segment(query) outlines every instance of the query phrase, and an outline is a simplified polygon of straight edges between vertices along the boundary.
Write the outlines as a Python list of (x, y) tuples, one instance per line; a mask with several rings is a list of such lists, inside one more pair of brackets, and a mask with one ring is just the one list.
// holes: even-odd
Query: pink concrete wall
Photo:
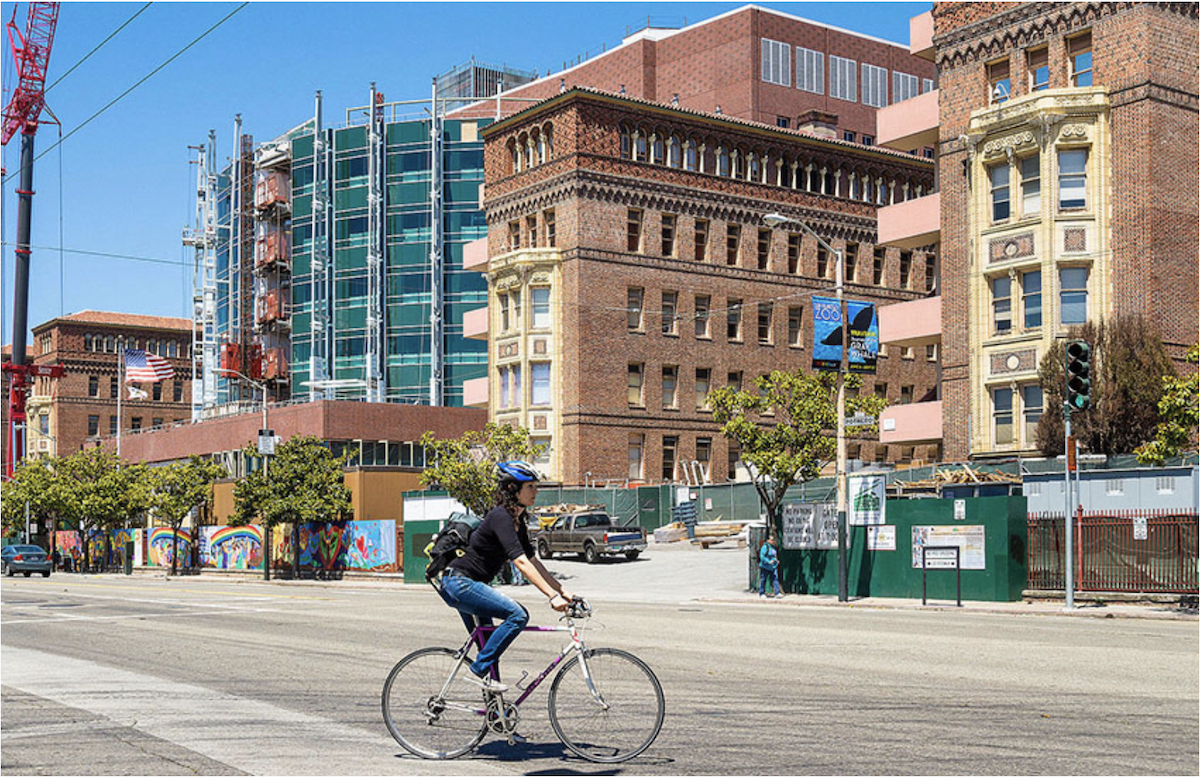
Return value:
[(486, 340), (488, 336), (489, 324), (488, 309), (486, 306), (472, 310), (466, 312), (463, 317), (463, 337), (468, 338), (481, 339)]
[(468, 407), (480, 407), (487, 408), (489, 396), (489, 380), (487, 377), (465, 380), (463, 384), (464, 396), (464, 405)]
[(887, 444), (912, 444), (936, 442), (942, 440), (942, 401), (934, 401), (913, 404), (890, 406), (880, 414), (880, 442)]
[(909, 50), (912, 55), (933, 61), (934, 56), (933, 42), (934, 26), (932, 11), (910, 18)]
[(937, 343), (941, 341), (942, 325), (942, 298), (939, 296), (884, 306), (878, 309), (880, 342), (902, 346), (917, 346)]
[(894, 246), (904, 249), (911, 249), (939, 242), (940, 236), (940, 193), (935, 193), (904, 202), (878, 209), (878, 235), (880, 243)]
[(486, 272), (488, 260), (487, 245), (487, 238), (481, 238), (465, 244), (463, 250), (463, 269), (473, 269), (482, 272)]
[(879, 145), (903, 151), (936, 145), (939, 122), (938, 117), (938, 91), (936, 89), (878, 110), (876, 118), (877, 124), (877, 136), (876, 141)]

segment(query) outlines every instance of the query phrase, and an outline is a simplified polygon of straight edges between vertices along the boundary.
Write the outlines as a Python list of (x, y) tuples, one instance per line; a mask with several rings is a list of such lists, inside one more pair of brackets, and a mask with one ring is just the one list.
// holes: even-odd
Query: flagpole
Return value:
[(124, 337), (118, 337), (118, 382), (116, 452), (118, 459), (120, 459), (121, 453), (121, 422), (122, 396), (124, 391), (123, 370), (123, 365), (125, 360), (124, 347)]

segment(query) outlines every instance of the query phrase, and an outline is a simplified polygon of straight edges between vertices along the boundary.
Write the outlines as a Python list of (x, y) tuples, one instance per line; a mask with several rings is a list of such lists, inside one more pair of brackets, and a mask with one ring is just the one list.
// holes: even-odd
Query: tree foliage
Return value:
[[(296, 436), (279, 446), (270, 460), (267, 474), (261, 467), (238, 482), (234, 488), (235, 512), (230, 525), (245, 525), (258, 516), (265, 531), (281, 523), (323, 522), (345, 518), (352, 513), (350, 490), (344, 483), (344, 467), (354, 457), (353, 452), (336, 457), (316, 436)], [(248, 458), (262, 459), (253, 445), (243, 449)]]
[[(1170, 375), (1162, 375), (1163, 393), (1158, 405), (1160, 419), (1155, 439), (1138, 448), (1136, 452), (1140, 463), (1162, 466), (1167, 459), (1178, 455), (1188, 446), (1194, 444), (1200, 419), (1200, 374), (1194, 368), (1188, 375), (1181, 377)], [(1194, 344), (1188, 351), (1186, 358), (1188, 363), (1195, 365), (1200, 361), (1200, 346)]]
[(49, 525), (62, 519), (64, 510), (62, 484), (57, 477), (55, 467), (56, 460), (48, 457), (25, 458), (16, 469), (11, 480), (4, 483), (2, 496), (0, 500), (0, 519), (3, 523), (3, 535), (7, 537), (24, 530), (26, 505), (29, 504), (29, 518)]
[[(1086, 340), (1091, 347), (1091, 406), (1088, 410), (1072, 412), (1072, 433), (1086, 451), (1112, 456), (1131, 453), (1140, 445), (1153, 437), (1159, 418), (1158, 405), (1164, 390), (1162, 375), (1175, 376), (1175, 369), (1155, 329), (1142, 316), (1121, 316), (1097, 323), (1089, 322), (1070, 331), (1069, 338)], [(1063, 420), (1061, 411), (1065, 392), (1064, 343), (1058, 340), (1042, 358), (1039, 368), (1044, 410), (1037, 427), (1037, 446), (1045, 456), (1057, 456), (1063, 453)]]
[(528, 429), (488, 422), (482, 432), (469, 431), (458, 438), (437, 440), (431, 432), (426, 432), (419, 442), (426, 448), (427, 464), (420, 481), (423, 486), (438, 486), (476, 515), (483, 516), (493, 507), (496, 488), (495, 463), (517, 459), (532, 460), (541, 454), (545, 447), (532, 444)]
[[(755, 380), (756, 391), (736, 390), (727, 386), (715, 390), (708, 396), (715, 420), (722, 425), (721, 433), (739, 446), (741, 459), (751, 466), (756, 489), (770, 517), (769, 530), (774, 535), (780, 528), (782, 502), (788, 487), (817, 478), (824, 466), (836, 459), (837, 396), (836, 375), (832, 373), (808, 373), (797, 370), (772, 372)], [(846, 377), (846, 413), (877, 416), (886, 405), (886, 400), (874, 395), (864, 396), (848, 391), (861, 387), (861, 378), (851, 375)], [(846, 430), (856, 436), (876, 433), (877, 426)]]
[(150, 469), (146, 472), (149, 489), (149, 503), (155, 517), (170, 526), (173, 531), (172, 575), (176, 571), (178, 552), (178, 532), (187, 516), (195, 509), (210, 504), (212, 497), (212, 485), (215, 480), (225, 477), (227, 473), (222, 464), (192, 454), (188, 460)]

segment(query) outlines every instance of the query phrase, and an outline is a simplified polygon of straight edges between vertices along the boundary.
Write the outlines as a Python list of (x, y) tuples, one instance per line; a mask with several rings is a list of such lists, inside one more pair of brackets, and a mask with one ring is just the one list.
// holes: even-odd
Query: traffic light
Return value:
[(1066, 343), (1065, 351), (1066, 391), (1066, 401), (1071, 410), (1076, 411), (1087, 410), (1090, 404), (1091, 383), (1090, 378), (1090, 353), (1091, 349), (1088, 343), (1082, 340), (1071, 340)]

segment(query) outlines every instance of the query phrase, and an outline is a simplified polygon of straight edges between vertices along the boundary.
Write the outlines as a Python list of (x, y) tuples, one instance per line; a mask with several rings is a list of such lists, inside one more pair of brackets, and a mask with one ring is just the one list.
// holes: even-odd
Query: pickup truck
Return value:
[(588, 563), (595, 563), (603, 556), (622, 554), (629, 560), (634, 560), (647, 546), (646, 531), (639, 527), (619, 527), (605, 512), (587, 512), (562, 515), (554, 524), (538, 533), (536, 540), (538, 554), (541, 559), (552, 559), (556, 553), (576, 553)]

